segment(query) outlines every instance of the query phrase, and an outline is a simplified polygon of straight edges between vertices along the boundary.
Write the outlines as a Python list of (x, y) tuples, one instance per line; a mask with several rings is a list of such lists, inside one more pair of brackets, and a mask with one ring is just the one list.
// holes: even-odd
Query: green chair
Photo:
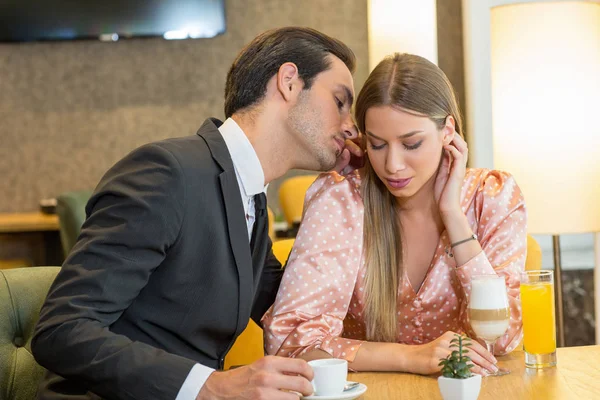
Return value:
[(60, 235), (64, 256), (67, 256), (77, 240), (82, 226), (86, 218), (85, 211), (85, 207), (92, 194), (92, 191), (76, 191), (64, 193), (57, 197), (57, 202), (56, 211), (59, 218), (59, 223)]
[(0, 400), (29, 400), (35, 398), (38, 385), (44, 373), (44, 368), (37, 364), (31, 352), (31, 342), (35, 325), (39, 317), (39, 312), (51, 285), (61, 267), (28, 267), (5, 270), (0, 270)]

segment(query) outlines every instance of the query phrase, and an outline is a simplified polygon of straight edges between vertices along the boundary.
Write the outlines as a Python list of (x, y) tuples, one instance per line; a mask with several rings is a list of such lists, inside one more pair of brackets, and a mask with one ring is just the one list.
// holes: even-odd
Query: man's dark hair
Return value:
[(264, 97), (268, 81), (277, 73), (281, 65), (287, 62), (294, 63), (297, 67), (305, 89), (310, 89), (316, 75), (330, 68), (329, 54), (335, 56), (344, 63), (353, 74), (355, 67), (355, 56), (351, 49), (340, 41), (313, 29), (302, 27), (286, 27), (267, 31), (258, 36), (242, 50), (232, 65), (227, 75), (225, 91), (225, 116), (229, 117), (236, 112), (257, 103)]

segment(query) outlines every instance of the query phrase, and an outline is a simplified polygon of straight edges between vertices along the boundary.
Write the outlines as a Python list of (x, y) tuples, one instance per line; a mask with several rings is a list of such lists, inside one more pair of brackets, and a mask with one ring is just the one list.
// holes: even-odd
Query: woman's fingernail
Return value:
[(494, 373), (498, 371), (498, 367), (494, 365), (492, 365), (492, 368), (491, 368)]

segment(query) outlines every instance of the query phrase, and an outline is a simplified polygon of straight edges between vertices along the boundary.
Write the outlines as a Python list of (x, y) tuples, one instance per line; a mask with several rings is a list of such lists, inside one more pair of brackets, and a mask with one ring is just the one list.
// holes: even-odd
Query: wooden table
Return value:
[(57, 215), (49, 215), (38, 212), (25, 212), (23, 213), (0, 213), (0, 268), (8, 268), (20, 266), (43, 265), (61, 265), (63, 257), (59, 234), (59, 223)]
[[(581, 347), (559, 348), (557, 352), (558, 363), (557, 367), (541, 370), (532, 370), (524, 367), (524, 352), (516, 351), (506, 356), (499, 357), (499, 365), (511, 370), (511, 374), (501, 377), (483, 377), (481, 390), (478, 400), (506, 399), (511, 400), (545, 400), (549, 399), (564, 400), (574, 399), (581, 400), (600, 399), (600, 346), (585, 346)], [(385, 400), (390, 399), (431, 400), (442, 399), (437, 384), (437, 377), (429, 377), (399, 373), (351, 373), (348, 379), (366, 384), (369, 390), (358, 399), (365, 400)]]
[(28, 232), (51, 231), (58, 231), (59, 228), (58, 215), (50, 215), (39, 212), (30, 212), (28, 213), (0, 213), (0, 233)]

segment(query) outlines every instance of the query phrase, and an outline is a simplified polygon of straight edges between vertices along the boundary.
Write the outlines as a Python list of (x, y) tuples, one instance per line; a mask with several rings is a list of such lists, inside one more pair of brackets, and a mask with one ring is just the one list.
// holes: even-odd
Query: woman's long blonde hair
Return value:
[[(363, 246), (366, 265), (365, 288), (365, 313), (367, 340), (372, 341), (393, 342), (397, 341), (397, 302), (398, 292), (404, 272), (403, 259), (402, 234), (397, 203), (394, 197), (375, 173), (367, 157), (363, 179), (364, 223), (364, 233)], [(368, 108), (379, 106), (389, 106), (427, 117), (435, 123), (441, 131), (449, 115), (454, 116), (456, 133), (462, 134), (462, 120), (453, 88), (446, 76), (437, 66), (425, 59), (416, 55), (395, 53), (381, 61), (368, 77), (357, 99), (356, 108), (356, 118), (360, 131), (366, 134), (365, 119)], [(363, 147), (366, 147), (366, 135)]]

